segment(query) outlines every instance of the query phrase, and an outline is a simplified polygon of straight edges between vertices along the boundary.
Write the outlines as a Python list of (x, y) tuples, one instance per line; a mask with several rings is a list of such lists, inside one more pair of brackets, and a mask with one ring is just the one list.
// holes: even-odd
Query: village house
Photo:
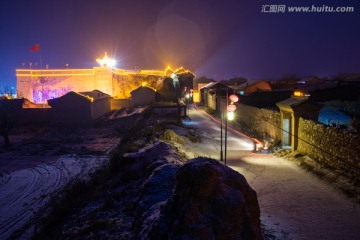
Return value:
[(90, 126), (94, 120), (107, 113), (111, 112), (110, 103), (111, 98), (109, 95), (98, 90), (94, 90), (89, 92), (81, 92), (77, 93), (72, 91), (58, 98), (48, 100), (48, 104), (52, 107), (52, 123), (55, 125), (65, 126), (69, 125), (74, 126)]
[(155, 97), (156, 91), (152, 88), (144, 86), (140, 86), (140, 87), (130, 92), (131, 96), (131, 104), (133, 107), (137, 106), (152, 105), (155, 101)]

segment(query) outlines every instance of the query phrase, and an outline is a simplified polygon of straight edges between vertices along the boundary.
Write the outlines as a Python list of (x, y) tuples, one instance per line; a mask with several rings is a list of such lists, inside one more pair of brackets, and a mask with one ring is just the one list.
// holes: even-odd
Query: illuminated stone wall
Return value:
[(71, 91), (78, 92), (90, 91), (95, 90), (99, 90), (116, 98), (130, 98), (130, 92), (140, 86), (145, 85), (155, 89), (159, 89), (165, 76), (163, 75), (152, 75), (115, 70), (104, 67), (95, 67), (92, 69), (73, 69), (51, 70), (17, 70), (17, 94), (18, 98), (26, 98), (35, 103), (44, 103), (47, 99), (51, 99), (59, 97)]
[(299, 139), (298, 146), (298, 151), (303, 154), (311, 157), (311, 158), (324, 165), (337, 170), (338, 172), (343, 174), (351, 179), (357, 179), (360, 173), (360, 145), (358, 144), (360, 141), (360, 135), (352, 133), (346, 130), (338, 129), (334, 127), (326, 126), (322, 124), (300, 118), (298, 135)]
[(261, 136), (265, 138), (281, 139), (281, 132), (279, 127), (280, 125), (280, 112), (266, 109), (262, 109), (242, 104), (236, 104), (237, 108), (235, 112), (235, 121), (241, 124), (243, 129), (251, 130), (248, 132), (254, 132), (257, 136)]
[(111, 95), (115, 98), (128, 98), (132, 95), (129, 93), (140, 86), (145, 86), (153, 88), (157, 90), (160, 89), (165, 76), (154, 75), (138, 74), (113, 74), (112, 85), (112, 87), (113, 91)]
[(103, 92), (111, 96), (112, 96), (113, 91), (112, 80), (112, 72), (110, 68), (98, 67), (94, 68), (94, 77), (93, 82), (94, 80), (94, 85), (92, 90), (98, 90)]
[(36, 103), (44, 103), (48, 99), (56, 98), (62, 96), (68, 92), (73, 91), (77, 92), (94, 90), (95, 84), (94, 69), (64, 69), (62, 70), (17, 70), (17, 94), (18, 98), (25, 98)]
[[(17, 83), (17, 94), (18, 98), (26, 98), (35, 103), (44, 103), (49, 99), (57, 98), (71, 91), (78, 92), (97, 90), (101, 91), (115, 98), (127, 99), (131, 97), (130, 92), (141, 86), (145, 86), (150, 87), (158, 91), (160, 95), (164, 95), (165, 100), (169, 98), (168, 95), (179, 97), (177, 92), (183, 91), (181, 85), (188, 86), (192, 86), (192, 81), (195, 76), (189, 71), (182, 68), (174, 73), (169, 75), (169, 68), (168, 72), (155, 70), (147, 70), (129, 71), (121, 69), (102, 67), (95, 67), (91, 69), (64, 69), (42, 70), (20, 69), (16, 69)], [(163, 86), (165, 81), (170, 79), (176, 91), (176, 94)], [(176, 81), (168, 76), (174, 75), (174, 79), (179, 79)], [(180, 80), (180, 86), (178, 83)]]

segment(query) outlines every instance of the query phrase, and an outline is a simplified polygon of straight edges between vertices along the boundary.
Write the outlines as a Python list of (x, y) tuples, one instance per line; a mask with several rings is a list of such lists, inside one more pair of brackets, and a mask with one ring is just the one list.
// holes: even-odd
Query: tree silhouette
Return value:
[(10, 147), (11, 143), (10, 145), (9, 133), (12, 126), (11, 115), (9, 107), (4, 101), (1, 101), (0, 104), (0, 135), (3, 137), (4, 141), (4, 145), (6, 148)]

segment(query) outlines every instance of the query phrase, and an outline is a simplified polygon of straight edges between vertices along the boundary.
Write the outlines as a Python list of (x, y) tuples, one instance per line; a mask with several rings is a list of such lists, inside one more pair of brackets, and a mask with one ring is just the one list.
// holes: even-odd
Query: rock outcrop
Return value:
[(263, 239), (260, 224), (260, 212), (256, 193), (249, 185), (244, 177), (240, 174), (215, 160), (207, 158), (197, 158), (187, 162), (177, 171), (174, 191), (170, 198), (166, 201), (155, 203), (144, 214), (142, 230), (137, 237), (140, 239), (248, 239)]

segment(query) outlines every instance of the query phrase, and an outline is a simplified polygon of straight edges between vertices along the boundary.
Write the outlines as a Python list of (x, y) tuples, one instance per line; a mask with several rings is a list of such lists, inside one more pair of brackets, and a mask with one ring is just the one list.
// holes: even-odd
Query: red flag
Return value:
[(35, 44), (30, 48), (31, 53), (32, 52), (40, 51), (41, 48), (39, 43)]

